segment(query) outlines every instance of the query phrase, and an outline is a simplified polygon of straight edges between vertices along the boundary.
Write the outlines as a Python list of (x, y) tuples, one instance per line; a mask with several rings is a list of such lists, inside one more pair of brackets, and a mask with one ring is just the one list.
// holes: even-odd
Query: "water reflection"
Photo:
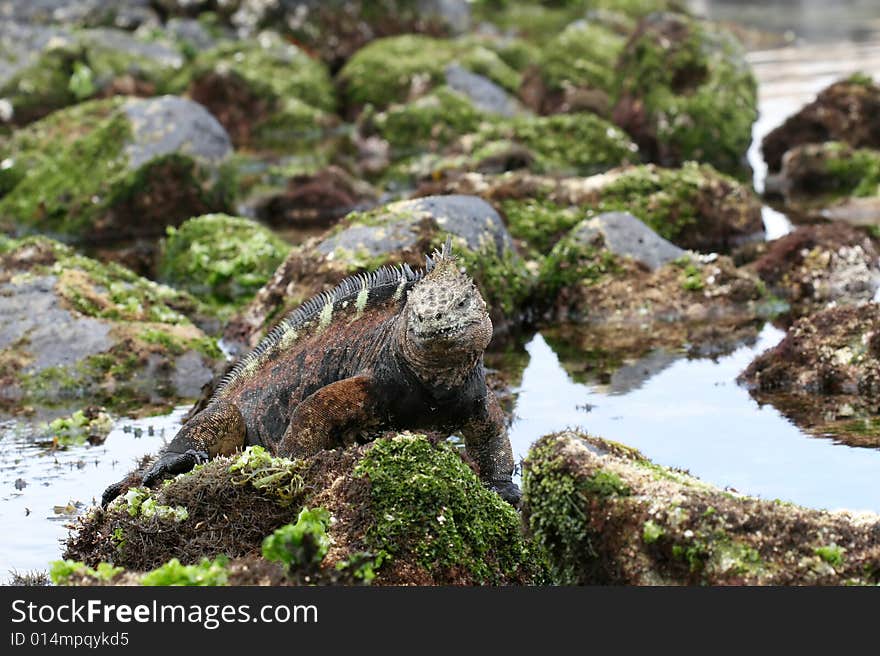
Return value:
[(759, 407), (734, 379), (758, 353), (776, 344), (784, 333), (769, 325), (762, 330), (756, 342), (717, 359), (678, 359), (665, 365), (623, 394), (598, 385), (573, 382), (544, 338), (538, 333), (526, 347), (531, 357), (519, 388), (511, 439), (517, 459), (524, 457), (534, 440), (545, 434), (574, 426), (636, 448), (660, 464), (684, 468), (708, 482), (767, 498), (777, 498), (819, 508), (880, 511), (880, 488), (876, 484), (880, 471), (880, 451), (847, 447), (825, 439), (814, 438), (799, 430), (771, 406)]

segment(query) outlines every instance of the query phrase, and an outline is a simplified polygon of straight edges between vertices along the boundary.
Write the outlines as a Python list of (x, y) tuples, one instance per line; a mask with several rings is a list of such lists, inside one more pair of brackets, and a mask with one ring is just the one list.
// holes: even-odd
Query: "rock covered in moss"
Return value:
[(358, 110), (368, 104), (377, 109), (384, 109), (395, 103), (401, 103), (445, 82), (447, 66), (454, 63), (466, 70), (485, 77), (508, 91), (515, 92), (520, 83), (520, 75), (497, 56), (494, 52), (469, 40), (442, 40), (420, 35), (403, 35), (376, 40), (357, 52), (340, 71), (338, 79), (343, 86), (346, 104), (349, 110)]
[(405, 161), (395, 166), (387, 177), (430, 181), (457, 176), (464, 172), (500, 173), (508, 171), (524, 170), (551, 175), (590, 175), (638, 161), (638, 149), (627, 135), (607, 121), (593, 114), (581, 113), (544, 117), (523, 116), (512, 119), (481, 122), (477, 131), (462, 136), (438, 156), (430, 155)]
[(371, 271), (385, 265), (408, 264), (413, 267), (423, 267), (425, 254), (431, 252), (450, 235), (461, 264), (475, 280), (488, 304), (496, 332), (502, 332), (525, 317), (525, 305), (533, 287), (533, 275), (513, 248), (513, 243), (499, 215), (488, 203), (477, 197), (457, 195), (446, 195), (394, 202), (369, 211), (351, 213), (322, 240), (312, 240), (294, 248), (250, 304), (228, 324), (224, 337), (231, 343), (255, 346), (264, 332), (288, 310), (358, 271)]
[(673, 348), (708, 341), (722, 333), (752, 329), (760, 316), (770, 310), (763, 283), (754, 275), (736, 268), (728, 257), (686, 254), (653, 270), (625, 254), (612, 252), (607, 246), (605, 234), (585, 222), (573, 229), (571, 234), (557, 243), (541, 264), (540, 281), (541, 297), (554, 321), (577, 321), (611, 330), (629, 332), (628, 338), (638, 334), (640, 341)]
[[(168, 41), (142, 39), (126, 31), (109, 28), (95, 28), (76, 31), (53, 31), (50, 38), (41, 40), (37, 35), (46, 34), (45, 29), (34, 33), (29, 42), (37, 47), (13, 56), (18, 62), (0, 77), (0, 98), (8, 107), (8, 114), (1, 121), (22, 125), (43, 117), (55, 110), (95, 96), (123, 95), (152, 95), (163, 90), (169, 79), (181, 69), (185, 60), (177, 48)], [(0, 39), (0, 48), (20, 47), (20, 41)]]
[(403, 433), (381, 438), (371, 445), (324, 451), (306, 460), (277, 459), (258, 447), (251, 447), (237, 457), (220, 457), (153, 490), (134, 488), (105, 510), (95, 508), (83, 519), (68, 541), (65, 557), (96, 569), (101, 561), (139, 572), (156, 568), (175, 558), (185, 566), (221, 556), (239, 558), (253, 554), (262, 544), (264, 557), (283, 560), (292, 577), (308, 565), (287, 550), (282, 541), (293, 540), (295, 531), (284, 526), (302, 522), (302, 508), (326, 509), (324, 549), (312, 552), (318, 565), (314, 573), (317, 581), (354, 563), (369, 564), (377, 584), (484, 584), (527, 583), (539, 580), (541, 567), (521, 534), (518, 515), (507, 503), (484, 487), (450, 444), (430, 442), (425, 436)]
[(831, 307), (798, 320), (790, 328), (781, 342), (753, 360), (739, 378), (759, 402), (772, 404), (796, 423), (817, 435), (830, 436), (855, 446), (880, 446), (877, 428), (880, 399), (880, 308), (876, 302), (855, 306)]
[(538, 63), (526, 75), (520, 93), (529, 107), (535, 111), (544, 114), (563, 112), (591, 111), (604, 116), (609, 116), (616, 82), (615, 65), (625, 42), (624, 37), (599, 22), (580, 20), (571, 24), (544, 45)]
[(282, 29), (287, 36), (319, 55), (322, 60), (337, 69), (359, 49), (374, 39), (405, 33), (424, 33), (440, 37), (464, 32), (470, 24), (470, 4), (464, 0), (389, 0), (378, 3), (367, 0), (284, 0), (280, 2), (267, 2), (263, 0), (236, 0), (219, 3), (172, 0), (157, 0), (167, 14), (181, 16), (190, 16), (202, 9), (214, 9), (221, 20), (229, 24), (240, 34), (248, 36), (263, 28)]
[(174, 86), (208, 109), (227, 130), (236, 146), (248, 146), (278, 150), (296, 150), (298, 144), (314, 141), (334, 122), (335, 98), (328, 70), (298, 46), (286, 42), (274, 32), (263, 32), (251, 39), (225, 42), (200, 53), (189, 67), (175, 82)]
[(712, 487), (683, 472), (658, 466), (626, 446), (577, 433), (567, 432), (542, 438), (532, 448), (524, 464), (524, 494), (523, 515), (533, 539), (546, 551), (552, 578), (558, 584), (691, 585), (810, 585), (877, 584), (880, 561), (875, 535), (880, 528), (880, 516), (813, 510), (784, 503), (740, 496)]
[(216, 343), (190, 322), (186, 315), (196, 315), (201, 310), (192, 297), (144, 279), (115, 264), (105, 265), (74, 253), (70, 248), (44, 238), (32, 238), (0, 241), (0, 284), (4, 293), (0, 294), (0, 377), (3, 391), (0, 406), (4, 411), (29, 412), (36, 407), (61, 409), (99, 403), (113, 410), (130, 411), (166, 405), (199, 395), (202, 385), (211, 380), (221, 359)]
[(773, 292), (797, 307), (798, 314), (804, 314), (829, 304), (855, 304), (873, 299), (880, 283), (880, 254), (874, 242), (865, 232), (843, 224), (804, 225), (791, 233), (769, 243), (766, 252), (751, 265), (755, 271)]
[(153, 9), (150, 0), (41, 0), (37, 2), (22, 2), (18, 0), (1, 0), (0, 5), (0, 14), (9, 22), (18, 21), (35, 25), (63, 24), (88, 27), (111, 26), (130, 30), (142, 26), (156, 26), (159, 22), (158, 16)]
[(170, 285), (187, 290), (199, 298), (218, 303), (240, 303), (249, 299), (268, 279), (287, 254), (289, 247), (282, 239), (260, 224), (250, 219), (220, 214), (210, 214), (186, 220), (180, 227), (168, 227), (158, 267), (160, 278)]
[(780, 172), (785, 154), (796, 146), (807, 144), (819, 144), (829, 141), (842, 142), (854, 148), (867, 148), (880, 149), (880, 129), (875, 118), (880, 112), (880, 87), (870, 77), (863, 74), (857, 74), (845, 79), (837, 81), (819, 93), (815, 100), (807, 105), (765, 136), (761, 144), (762, 153), (771, 173)]
[(853, 196), (859, 198), (880, 196), (880, 150), (865, 148), (855, 149), (841, 142), (830, 141), (821, 143), (797, 145), (785, 152), (779, 174), (768, 178), (766, 191), (783, 194), (787, 201), (796, 205), (825, 204), (839, 198)]
[[(75, 125), (68, 125), (59, 117), (47, 117), (48, 126), (35, 126), (32, 134), (51, 134), (64, 130), (70, 133), (63, 148), (52, 147), (51, 156), (33, 156), (33, 147), (26, 153), (27, 161), (37, 163), (24, 170), (14, 164), (17, 153), (7, 153), (20, 177), (0, 201), (0, 224), (5, 230), (22, 233), (39, 232), (69, 239), (114, 239), (162, 234), (166, 225), (173, 225), (191, 216), (226, 209), (229, 202), (227, 185), (218, 167), (232, 150), (225, 129), (199, 104), (178, 97), (164, 96), (151, 99), (128, 99), (111, 105), (99, 104), (89, 106), (97, 113)], [(67, 117), (83, 116), (71, 109)]]
[[(421, 189), (435, 193), (455, 193), (476, 194), (499, 205), (511, 221), (511, 231), (515, 236), (519, 228), (513, 223), (533, 221), (528, 204), (570, 228), (578, 221), (558, 215), (559, 211), (571, 215), (570, 208), (600, 212), (620, 211), (629, 212), (644, 222), (662, 237), (683, 248), (704, 252), (718, 251), (725, 252), (742, 243), (763, 235), (760, 201), (748, 187), (706, 165), (690, 162), (678, 169), (666, 169), (652, 165), (624, 167), (586, 178), (570, 177), (559, 179), (516, 172), (500, 175), (454, 174), (446, 180), (424, 183)], [(517, 201), (526, 201), (526, 206), (516, 207)]]
[(625, 47), (618, 64), (619, 92), (613, 114), (615, 122), (632, 135), (643, 155), (653, 162), (666, 166), (677, 166), (688, 160), (707, 162), (723, 172), (734, 173), (742, 171), (751, 137), (751, 127), (757, 117), (756, 81), (745, 59), (742, 47), (733, 36), (720, 28), (678, 14), (658, 13), (643, 19)]

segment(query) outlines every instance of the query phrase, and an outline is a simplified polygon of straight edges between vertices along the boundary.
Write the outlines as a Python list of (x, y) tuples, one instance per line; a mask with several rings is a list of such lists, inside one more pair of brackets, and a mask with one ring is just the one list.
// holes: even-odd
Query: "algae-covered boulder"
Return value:
[(833, 437), (851, 445), (880, 447), (880, 414), (880, 305), (872, 302), (857, 306), (831, 307), (798, 320), (790, 328), (781, 342), (752, 361), (739, 378), (760, 403), (770, 403), (791, 419), (814, 434)]
[(857, 74), (845, 79), (837, 81), (819, 93), (815, 100), (807, 105), (765, 136), (761, 144), (762, 153), (772, 174), (781, 170), (786, 152), (799, 145), (823, 143), (827, 141), (843, 142), (854, 148), (867, 148), (880, 149), (880, 128), (876, 119), (880, 109), (880, 87), (870, 77), (863, 74)]
[(475, 132), (461, 136), (438, 155), (430, 154), (405, 160), (394, 165), (386, 175), (387, 179), (397, 181), (418, 181), (430, 184), (469, 172), (477, 172), (490, 174), (523, 170), (556, 176), (591, 175), (638, 161), (638, 149), (625, 133), (604, 119), (588, 112), (544, 117), (523, 116), (504, 120), (473, 122), (479, 126)]
[(200, 53), (189, 67), (174, 83), (174, 89), (187, 95), (207, 108), (225, 128), (236, 146), (295, 150), (300, 143), (314, 141), (334, 122), (335, 98), (329, 74), (323, 63), (315, 60), (301, 48), (286, 42), (274, 33), (264, 31), (251, 40), (225, 42)]
[[(88, 118), (74, 126), (59, 118), (47, 117), (48, 125), (31, 128), (37, 142), (52, 134), (63, 132), (64, 147), (53, 146), (50, 154), (36, 153), (33, 147), (22, 153), (29, 167), (15, 166), (18, 153), (0, 145), (19, 179), (0, 200), (0, 227), (8, 232), (24, 233), (39, 232), (65, 239), (109, 240), (137, 236), (153, 236), (191, 216), (227, 209), (229, 191), (219, 166), (232, 150), (226, 131), (201, 105), (172, 95), (149, 99), (129, 99), (110, 105), (92, 105), (100, 118)], [(23, 142), (13, 137), (12, 147)]]
[(618, 57), (624, 46), (625, 38), (599, 22), (580, 20), (573, 23), (545, 44), (540, 54), (539, 62), (526, 75), (520, 93), (527, 105), (535, 111), (544, 114), (578, 111), (592, 111), (605, 116), (609, 115), (614, 94), (616, 77), (615, 68)]
[(764, 285), (755, 275), (736, 268), (727, 256), (684, 254), (671, 260), (675, 249), (655, 236), (649, 239), (658, 245), (654, 252), (619, 247), (616, 231), (586, 219), (555, 245), (541, 264), (539, 276), (540, 299), (544, 302), (545, 314), (554, 321), (578, 321), (608, 332), (620, 331), (623, 343), (639, 342), (641, 351), (648, 346), (677, 348), (709, 341), (724, 333), (752, 332), (760, 316), (770, 311)]
[(76, 254), (68, 247), (41, 237), (19, 240), (0, 239), (0, 388), (0, 411), (29, 412), (37, 408), (59, 409), (97, 404), (119, 411), (138, 411), (198, 396), (203, 385), (211, 380), (221, 359), (218, 346), (187, 318), (199, 316), (200, 308), (191, 296), (141, 278), (116, 264), (105, 265)]
[(767, 191), (782, 194), (788, 202), (808, 212), (810, 206), (823, 206), (843, 197), (874, 198), (880, 197), (880, 150), (865, 148), (856, 149), (842, 142), (830, 141), (821, 143), (798, 145), (787, 151), (783, 157), (780, 173), (767, 179)]
[(553, 582), (570, 585), (609, 584), (640, 585), (810, 585), (877, 584), (880, 559), (876, 538), (880, 525), (880, 516), (806, 509), (790, 504), (741, 496), (711, 486), (683, 472), (655, 465), (632, 448), (578, 433), (568, 432), (542, 438), (533, 446), (525, 462), (523, 516), (533, 539), (546, 551)]
[(159, 277), (169, 285), (183, 289), (202, 299), (221, 304), (230, 303), (237, 304), (247, 300), (263, 286), (288, 253), (290, 247), (270, 230), (250, 219), (219, 214), (210, 214), (186, 220), (180, 227), (168, 227), (158, 267)]
[(264, 0), (224, 0), (220, 2), (197, 0), (154, 0), (165, 15), (190, 16), (207, 9), (216, 11), (219, 18), (229, 24), (239, 33), (248, 36), (263, 28), (281, 29), (294, 41), (317, 53), (323, 61), (337, 69), (360, 48), (374, 39), (404, 33), (424, 33), (436, 36), (444, 36), (463, 32), (470, 26), (470, 4), (465, 0), (387, 0), (378, 3), (373, 0), (278, 0), (271, 2)]
[[(740, 244), (760, 237), (763, 233), (760, 201), (748, 187), (706, 165), (690, 162), (678, 169), (666, 169), (652, 165), (624, 167), (586, 178), (570, 177), (559, 179), (516, 172), (499, 175), (453, 175), (447, 180), (423, 184), (422, 188), (433, 193), (453, 193), (476, 194), (498, 205), (509, 219), (512, 234), (523, 237), (541, 248), (552, 245), (554, 240), (583, 217), (583, 211), (604, 212), (621, 211), (633, 214), (664, 238), (682, 248), (705, 252), (717, 251), (725, 252)], [(554, 115), (553, 119), (572, 118)]]
[(617, 67), (619, 94), (613, 113), (615, 122), (632, 135), (643, 155), (653, 162), (666, 166), (677, 166), (688, 160), (707, 162), (724, 172), (735, 173), (742, 170), (751, 138), (751, 127), (757, 117), (756, 81), (744, 57), (743, 49), (733, 36), (719, 28), (678, 14), (658, 13), (643, 19), (625, 47)]
[(874, 241), (863, 231), (840, 223), (801, 226), (791, 233), (769, 243), (766, 252), (750, 266), (776, 295), (783, 297), (796, 308), (798, 314), (805, 314), (830, 304), (855, 304), (873, 299), (880, 283), (880, 254)]
[[(163, 90), (169, 79), (183, 67), (184, 57), (171, 42), (139, 38), (126, 31), (108, 28), (97, 28), (74, 31), (33, 31), (39, 28), (22, 28), (33, 33), (27, 42), (31, 47), (23, 53), (16, 52), (21, 45), (21, 34), (16, 32), (6, 39), (0, 38), (0, 50), (13, 50), (2, 54), (17, 62), (5, 71), (0, 70), (0, 100), (8, 109), (1, 121), (22, 125), (42, 117), (55, 110), (92, 97), (118, 94), (137, 95), (152, 95)], [(0, 28), (0, 35), (11, 32), (10, 28)]]
[(339, 72), (338, 79), (343, 86), (346, 104), (351, 112), (369, 104), (379, 110), (422, 94), (433, 87), (446, 82), (446, 70), (449, 65), (455, 63), (463, 69), (485, 77), (510, 92), (515, 92), (520, 84), (520, 75), (491, 50), (471, 40), (443, 40), (420, 35), (403, 35), (376, 40), (357, 52)]
[[(303, 569), (313, 572), (313, 582), (327, 581), (335, 570), (368, 563), (377, 584), (520, 584), (540, 581), (541, 570), (522, 535), (518, 513), (493, 492), (487, 490), (450, 444), (430, 442), (425, 436), (403, 433), (381, 438), (371, 445), (325, 451), (307, 460), (294, 460), (272, 457), (260, 447), (250, 447), (237, 457), (220, 457), (153, 490), (133, 487), (105, 510), (96, 508), (83, 518), (68, 541), (65, 557), (97, 569), (101, 561), (138, 572), (153, 569), (174, 558), (186, 566), (222, 556), (241, 558), (259, 554), (285, 562), (291, 578)], [(298, 534), (305, 531), (302, 508), (314, 509), (307, 515), (320, 520), (319, 508), (325, 512), (324, 529), (312, 533), (324, 548), (293, 550)], [(299, 531), (286, 526), (299, 523)]]
[(267, 329), (289, 309), (357, 272), (374, 270), (384, 265), (405, 264), (415, 267), (423, 267), (426, 254), (431, 252), (450, 235), (461, 264), (475, 280), (488, 304), (496, 332), (500, 332), (524, 318), (527, 300), (533, 289), (533, 275), (513, 248), (512, 241), (498, 213), (482, 199), (473, 196), (445, 195), (391, 203), (369, 211), (351, 213), (322, 240), (313, 240), (294, 248), (269, 281), (257, 294), (255, 298), (227, 327), (225, 337), (229, 342), (254, 346)]

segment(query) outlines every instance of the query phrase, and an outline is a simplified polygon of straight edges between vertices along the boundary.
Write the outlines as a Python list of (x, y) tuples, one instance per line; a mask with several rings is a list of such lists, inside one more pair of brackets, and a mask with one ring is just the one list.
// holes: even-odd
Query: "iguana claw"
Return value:
[[(150, 486), (162, 479), (166, 475), (177, 474), (191, 470), (195, 465), (207, 462), (210, 458), (209, 454), (203, 451), (189, 449), (182, 453), (166, 452), (156, 461), (142, 477), (141, 481), (144, 486)], [(105, 507), (127, 489), (138, 483), (130, 476), (107, 487), (102, 495), (101, 506)]]
[(490, 488), (515, 508), (519, 506), (522, 494), (520, 489), (516, 484), (509, 480), (503, 481), (493, 481), (490, 486)]
[(187, 472), (197, 465), (208, 461), (210, 457), (207, 452), (191, 449), (181, 453), (165, 452), (150, 468), (143, 476), (143, 485), (149, 486), (161, 479), (166, 475)]

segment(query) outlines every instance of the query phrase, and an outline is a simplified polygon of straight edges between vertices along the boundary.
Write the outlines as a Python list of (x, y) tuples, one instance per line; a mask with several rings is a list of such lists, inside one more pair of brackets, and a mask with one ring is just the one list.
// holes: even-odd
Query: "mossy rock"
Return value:
[(11, 107), (11, 121), (17, 125), (27, 124), (61, 108), (98, 95), (128, 94), (149, 95), (163, 92), (167, 83), (183, 66), (184, 58), (171, 42), (141, 39), (125, 31), (107, 28), (97, 28), (70, 32), (60, 32), (45, 44), (45, 48), (0, 85), (0, 95)]
[(616, 78), (615, 65), (625, 42), (624, 37), (600, 23), (581, 20), (574, 22), (545, 44), (536, 67), (526, 79), (522, 93), (527, 96), (527, 102), (532, 109), (545, 114), (589, 108), (603, 115), (610, 115), (611, 101), (614, 95)]
[(5, 320), (0, 325), (0, 377), (3, 383), (0, 407), (5, 412), (30, 412), (40, 408), (51, 412), (97, 404), (120, 412), (142, 411), (197, 397), (203, 385), (211, 380), (222, 359), (215, 340), (207, 336), (188, 319), (205, 313), (201, 305), (189, 295), (142, 278), (117, 264), (103, 264), (75, 253), (68, 247), (39, 236), (20, 240), (0, 239), (1, 281)]
[(168, 227), (158, 267), (160, 278), (169, 285), (183, 289), (203, 300), (218, 304), (239, 304), (248, 300), (268, 279), (285, 257), (290, 247), (270, 230), (250, 219), (219, 214), (210, 214), (186, 220), (180, 227)]
[(864, 148), (854, 148), (843, 142), (827, 141), (822, 143), (797, 145), (788, 150), (783, 158), (780, 174), (768, 182), (768, 189), (781, 191), (788, 201), (800, 206), (807, 205), (824, 205), (847, 197), (866, 198), (880, 196), (880, 149)]
[(330, 75), (323, 63), (314, 59), (302, 49), (285, 41), (273, 32), (263, 32), (252, 39), (222, 43), (199, 54), (188, 68), (173, 83), (173, 90), (186, 93), (189, 97), (207, 107), (229, 133), (235, 145), (274, 150), (297, 150), (323, 136), (324, 130), (334, 123), (335, 97)]
[(645, 157), (650, 161), (666, 166), (677, 166), (688, 160), (705, 162), (726, 173), (743, 173), (746, 152), (751, 140), (751, 128), (757, 117), (757, 85), (753, 74), (744, 58), (743, 48), (732, 35), (713, 25), (677, 14), (655, 14), (643, 19), (625, 47), (618, 64), (618, 97), (614, 111), (614, 121), (631, 134)]
[(490, 116), (476, 108), (469, 99), (462, 94), (442, 84), (428, 94), (408, 103), (392, 105), (387, 110), (376, 115), (374, 122), (375, 129), (380, 136), (389, 142), (393, 149), (393, 157), (397, 159), (428, 151), (436, 150), (464, 134), (475, 131), (483, 121), (490, 120)]
[(404, 180), (430, 180), (469, 171), (492, 173), (523, 169), (538, 173), (557, 175), (590, 175), (638, 161), (638, 148), (625, 133), (609, 122), (591, 113), (578, 113), (552, 116), (527, 116), (483, 122), (477, 131), (463, 136), (439, 155), (431, 155), (405, 160), (395, 165), (386, 175), (387, 179)]
[[(50, 154), (34, 155), (41, 140), (61, 129), (62, 122), (51, 117), (28, 133), (37, 139), (24, 154), (28, 169), (14, 165), (16, 153), (10, 154), (18, 179), (0, 200), (0, 225), (6, 232), (25, 233), (39, 232), (68, 240), (86, 239), (109, 240), (162, 234), (166, 225), (174, 225), (193, 215), (225, 210), (231, 201), (220, 165), (232, 149), (226, 132), (202, 106), (172, 95), (151, 99), (128, 99), (118, 104), (91, 104), (84, 113), (70, 112), (65, 117), (83, 117), (85, 123), (68, 127), (77, 138), (62, 137), (63, 147), (53, 146)], [(18, 143), (15, 138), (6, 145), (15, 148)]]
[(486, 77), (509, 91), (514, 92), (518, 89), (521, 79), (519, 74), (509, 66), (494, 52), (471, 41), (442, 40), (420, 35), (403, 35), (375, 40), (357, 52), (339, 72), (338, 79), (342, 85), (347, 106), (350, 110), (357, 110), (367, 105), (380, 109), (405, 101), (411, 93), (414, 84), (428, 89), (443, 82), (447, 65), (456, 62), (467, 70)]
[(880, 129), (875, 118), (880, 110), (880, 87), (868, 74), (856, 73), (847, 78), (837, 81), (821, 91), (816, 98), (767, 134), (762, 141), (761, 149), (771, 174), (781, 170), (785, 154), (796, 146), (829, 142), (841, 142), (855, 149), (880, 149)]
[(851, 445), (878, 448), (880, 441), (876, 428), (880, 396), (880, 308), (877, 303), (871, 302), (855, 306), (829, 307), (795, 321), (779, 344), (756, 357), (738, 378), (759, 402), (772, 404), (797, 425), (818, 436), (833, 438)]
[(607, 184), (601, 185), (595, 193), (595, 210), (600, 212), (615, 211), (626, 211), (641, 219), (661, 236), (683, 248), (703, 252), (720, 251), (724, 252), (763, 233), (760, 202), (750, 189), (729, 176), (720, 173), (711, 166), (689, 162), (677, 169), (664, 169), (650, 164), (622, 170), (609, 177)]
[(533, 539), (546, 553), (554, 583), (570, 585), (611, 584), (634, 585), (877, 585), (880, 570), (875, 535), (880, 528), (880, 517), (806, 509), (794, 505), (736, 495), (711, 486), (683, 472), (656, 465), (630, 447), (578, 433), (566, 432), (543, 437), (532, 447), (524, 464), (524, 494), (523, 515)]
[[(368, 555), (376, 584), (517, 584), (541, 582), (542, 565), (522, 536), (517, 512), (493, 492), (487, 490), (451, 444), (430, 442), (424, 435), (402, 433), (385, 436), (370, 444), (323, 452), (301, 461), (272, 457), (259, 447), (251, 447), (238, 457), (220, 457), (153, 490), (134, 488), (105, 510), (96, 508), (86, 515), (68, 541), (65, 557), (96, 569), (101, 561), (142, 573), (175, 558), (185, 566), (221, 556), (239, 558), (252, 554), (264, 543), (263, 554), (278, 558), (277, 539), (267, 547), (263, 539), (301, 517), (301, 508), (323, 508), (334, 519), (325, 523), (327, 548), (314, 552), (318, 563), (315, 579), (319, 582), (335, 570)], [(291, 577), (308, 564), (287, 558)]]

